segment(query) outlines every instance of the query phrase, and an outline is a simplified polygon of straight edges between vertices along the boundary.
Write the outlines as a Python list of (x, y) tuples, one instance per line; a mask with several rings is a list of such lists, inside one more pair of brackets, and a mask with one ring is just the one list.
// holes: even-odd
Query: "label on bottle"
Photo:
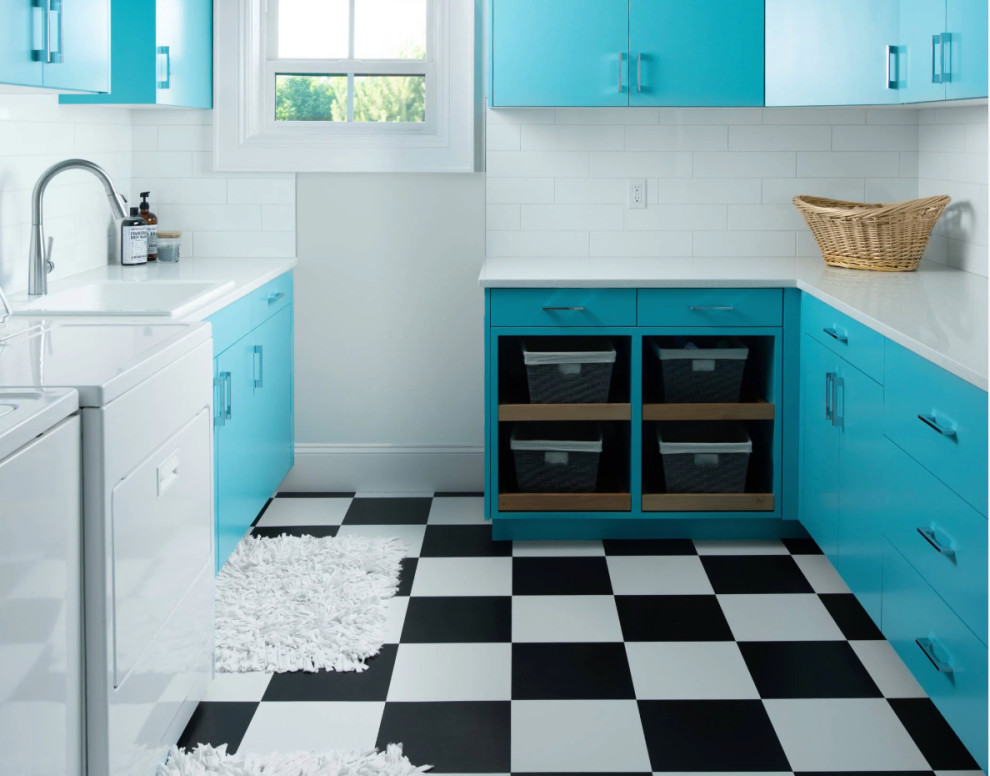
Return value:
[(125, 265), (146, 264), (148, 257), (148, 227), (144, 225), (123, 225), (121, 233), (121, 263)]
[(157, 259), (158, 249), (158, 241), (157, 232), (158, 228), (157, 224), (150, 224), (146, 226), (147, 234), (148, 256), (149, 260)]

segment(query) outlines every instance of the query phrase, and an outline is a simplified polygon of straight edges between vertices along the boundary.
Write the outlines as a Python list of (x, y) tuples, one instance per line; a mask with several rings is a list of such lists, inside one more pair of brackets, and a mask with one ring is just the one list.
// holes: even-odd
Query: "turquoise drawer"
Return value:
[(882, 610), (883, 633), (982, 768), (987, 769), (987, 710), (988, 654), (987, 649), (901, 555), (889, 544), (885, 547)]
[(981, 513), (987, 515), (988, 425), (987, 394), (975, 386), (949, 373), (923, 358), (892, 342), (887, 342), (886, 349), (884, 419), (884, 433)]
[(290, 271), (276, 278), (220, 310), (208, 319), (212, 323), (214, 346), (214, 355), (218, 355), (247, 333), (284, 308), (293, 303), (293, 276)]
[(802, 296), (802, 323), (803, 331), (828, 347), (834, 352), (878, 382), (883, 382), (884, 347), (885, 337), (808, 294)]
[(643, 326), (679, 327), (684, 326), (781, 326), (783, 313), (783, 295), (781, 289), (641, 289), (638, 295), (638, 325)]
[(987, 520), (900, 449), (885, 440), (889, 448), (890, 471), (884, 532), (890, 541), (979, 638), (986, 645), (988, 622), (988, 591), (986, 582), (988, 569)]
[(634, 326), (636, 322), (636, 289), (492, 289), (491, 294), (491, 326)]

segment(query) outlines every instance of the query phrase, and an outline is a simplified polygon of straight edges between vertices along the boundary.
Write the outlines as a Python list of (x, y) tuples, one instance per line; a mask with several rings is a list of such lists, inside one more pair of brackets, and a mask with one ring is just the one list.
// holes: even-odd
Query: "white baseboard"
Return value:
[(285, 492), (343, 492), (360, 491), (381, 493), (426, 492), (432, 491), (481, 492), (484, 486), (484, 446), (458, 445), (401, 445), (379, 444), (340, 445), (330, 444), (296, 444), (295, 449), (295, 464), (278, 490)]

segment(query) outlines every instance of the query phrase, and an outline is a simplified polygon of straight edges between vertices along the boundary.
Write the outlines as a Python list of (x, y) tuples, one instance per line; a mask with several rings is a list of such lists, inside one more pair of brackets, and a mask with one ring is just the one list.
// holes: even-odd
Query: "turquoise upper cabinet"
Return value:
[(900, 16), (901, 32), (900, 41), (902, 56), (902, 100), (910, 103), (945, 100), (945, 86), (940, 76), (941, 35), (945, 24), (945, 0), (901, 0)]
[(110, 94), (92, 96), (62, 95), (59, 100), (64, 103), (103, 103), (141, 105), (161, 105), (208, 109), (212, 107), (212, 0), (112, 0), (112, 66)]
[(680, 0), (629, 0), (629, 47), (630, 77), (629, 104), (633, 106), (763, 106), (764, 97), (764, 0), (709, 0), (703, 3)]
[(945, 84), (946, 99), (960, 99), (988, 97), (988, 0), (947, 0), (945, 30), (943, 34), (943, 46), (948, 45), (944, 57), (948, 70), (948, 79)]
[(628, 104), (629, 86), (628, 49), (628, 0), (491, 0), (491, 30), (489, 84), (490, 106), (624, 106)]
[(899, 0), (766, 0), (766, 106), (893, 104), (901, 102), (901, 92), (898, 87)]
[(110, 0), (0, 0), (0, 83), (68, 90), (107, 92), (110, 86)]

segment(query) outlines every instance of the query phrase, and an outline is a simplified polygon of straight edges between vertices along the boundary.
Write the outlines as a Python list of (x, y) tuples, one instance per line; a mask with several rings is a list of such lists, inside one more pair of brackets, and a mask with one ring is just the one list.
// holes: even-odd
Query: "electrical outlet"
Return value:
[(628, 209), (644, 209), (647, 205), (647, 184), (646, 179), (630, 179), (628, 191)]

